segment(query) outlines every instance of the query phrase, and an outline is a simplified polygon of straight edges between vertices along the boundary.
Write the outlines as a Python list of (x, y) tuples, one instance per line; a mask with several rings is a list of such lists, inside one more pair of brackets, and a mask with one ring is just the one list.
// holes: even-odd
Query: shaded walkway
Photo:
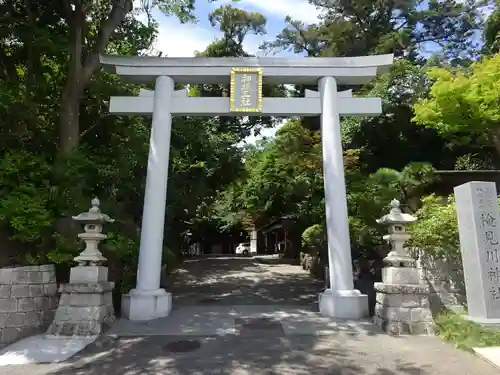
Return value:
[(172, 277), (170, 291), (174, 293), (174, 309), (169, 317), (149, 322), (117, 322), (123, 324), (131, 323), (136, 332), (129, 335), (106, 335), (65, 363), (0, 367), (0, 375), (137, 375), (141, 374), (186, 375), (310, 375), (499, 375), (500, 371), (471, 354), (456, 349), (435, 337), (392, 337), (381, 333), (369, 322), (334, 321), (320, 316), (314, 310), (316, 295), (322, 286), (320, 282), (312, 280), (300, 267), (274, 264), (264, 264), (254, 259), (195, 259), (187, 263)]
[[(131, 322), (123, 319), (115, 323), (110, 332), (121, 337), (162, 335), (169, 336), (222, 336), (233, 335), (240, 336), (249, 331), (244, 328), (249, 324), (275, 324), (279, 333), (285, 336), (304, 335), (325, 335), (347, 330), (356, 333), (374, 330), (372, 324), (368, 322), (338, 323), (317, 314), (317, 299), (323, 285), (320, 281), (314, 279), (299, 266), (284, 263), (275, 258), (203, 257), (188, 260), (171, 277), (168, 289), (173, 295), (173, 309), (170, 316), (148, 322)], [(256, 330), (257, 335), (263, 332), (269, 335), (273, 332)]]
[(205, 337), (196, 338), (201, 346), (197, 350), (183, 353), (172, 353), (167, 350), (167, 344), (186, 338), (159, 336), (100, 340), (101, 344), (92, 345), (66, 364), (31, 365), (0, 367), (0, 374), (4, 375), (137, 375), (141, 374), (184, 375), (309, 375), (495, 375), (499, 375), (499, 370), (468, 353), (459, 351), (433, 337), (405, 337), (395, 338), (385, 335), (353, 335), (340, 333), (333, 336), (301, 336), (285, 337), (272, 330), (256, 335)]
[(175, 306), (206, 304), (229, 305), (290, 305), (313, 306), (317, 300), (317, 296), (323, 286), (322, 282), (315, 280), (299, 266), (275, 263), (272, 258), (256, 258), (220, 257), (214, 258), (209, 257), (186, 260), (180, 269), (176, 270), (169, 280), (168, 290), (172, 292)]

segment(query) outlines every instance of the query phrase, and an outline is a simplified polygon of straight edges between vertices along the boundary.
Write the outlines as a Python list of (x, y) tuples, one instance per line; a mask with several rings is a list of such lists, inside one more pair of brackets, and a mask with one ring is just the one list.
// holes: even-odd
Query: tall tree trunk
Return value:
[(70, 30), (70, 57), (68, 75), (62, 95), (59, 117), (59, 150), (63, 153), (68, 153), (78, 148), (79, 140), (79, 121), (80, 85), (82, 66), (84, 35), (83, 34), (86, 14), (81, 2), (75, 2), (73, 10), (68, 10), (69, 13), (67, 19)]
[(70, 29), (71, 57), (67, 81), (64, 88), (59, 115), (59, 150), (63, 153), (68, 153), (77, 149), (79, 145), (80, 133), (79, 119), (81, 98), (86, 87), (95, 71), (99, 68), (99, 54), (103, 53), (116, 27), (121, 24), (133, 7), (131, 0), (117, 0), (114, 5), (108, 17), (102, 21), (97, 37), (93, 43), (85, 48), (86, 40), (88, 36), (86, 32), (86, 20), (89, 10), (84, 7), (81, 1), (75, 1), (74, 9), (68, 8), (67, 21)]
[(59, 150), (63, 153), (68, 153), (77, 149), (79, 144), (79, 117), (80, 95), (79, 87), (72, 82), (68, 81), (63, 91), (63, 95), (61, 103), (59, 122)]

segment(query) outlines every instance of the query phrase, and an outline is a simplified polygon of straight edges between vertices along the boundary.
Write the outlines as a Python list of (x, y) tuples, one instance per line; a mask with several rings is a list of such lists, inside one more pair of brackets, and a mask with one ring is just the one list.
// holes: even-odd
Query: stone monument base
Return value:
[(374, 318), (374, 323), (386, 332), (399, 335), (399, 334), (430, 335), (434, 334), (434, 326), (429, 304), (429, 288), (424, 285), (396, 284), (390, 284), (379, 282), (374, 284), (376, 292), (376, 302)]
[(70, 269), (70, 284), (79, 284), (96, 283), (108, 281), (108, 268), (104, 266), (77, 266)]
[(384, 267), (382, 270), (382, 280), (387, 284), (412, 284), (419, 285), (421, 276), (418, 269), (413, 267)]
[(48, 335), (61, 336), (96, 336), (104, 332), (108, 326), (112, 324), (115, 318), (112, 300), (112, 291), (114, 287), (114, 282), (103, 281), (98, 283), (76, 284), (64, 284), (60, 286), (61, 295), (58, 308), (56, 311), (55, 317), (47, 332)]
[(488, 319), (489, 318), (481, 318), (475, 317), (468, 315), (464, 315), (463, 318), (467, 320), (471, 321), (486, 328), (496, 329), (500, 329), (500, 319), (496, 319), (492, 318)]
[(358, 290), (352, 290), (340, 291), (328, 289), (319, 294), (319, 310), (322, 315), (340, 319), (358, 319), (367, 318), (369, 315), (368, 300), (368, 296), (360, 293)]
[(143, 321), (156, 319), (168, 316), (170, 314), (172, 307), (172, 295), (163, 289), (159, 289), (151, 293), (141, 291), (134, 289), (128, 294), (122, 296), (122, 315), (126, 318), (133, 321)]

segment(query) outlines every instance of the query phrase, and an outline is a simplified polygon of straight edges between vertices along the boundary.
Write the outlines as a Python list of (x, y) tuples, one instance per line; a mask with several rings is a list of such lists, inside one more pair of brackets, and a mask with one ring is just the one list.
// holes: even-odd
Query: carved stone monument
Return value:
[(408, 253), (404, 245), (411, 237), (405, 228), (408, 224), (414, 222), (416, 218), (401, 211), (399, 201), (393, 199), (390, 213), (376, 221), (380, 224), (387, 225), (389, 234), (383, 237), (391, 246), (391, 250), (384, 260), (387, 266), (382, 271), (382, 282), (375, 283), (376, 299), (374, 322), (385, 331), (394, 334), (432, 334), (433, 322), (428, 300), (429, 290), (427, 286), (420, 284), (420, 276), (419, 271), (416, 267), (416, 261)]
[(459, 234), (467, 300), (468, 319), (484, 325), (500, 325), (500, 278), (499, 211), (496, 186), (494, 182), (470, 182), (454, 188), (459, 229)]
[(109, 216), (100, 212), (98, 199), (94, 198), (91, 202), (92, 206), (89, 211), (80, 214), (72, 218), (84, 224), (84, 232), (77, 235), (86, 243), (86, 249), (74, 259), (79, 264), (70, 271), (70, 284), (64, 284), (60, 286), (61, 297), (55, 318), (47, 332), (48, 335), (65, 336), (96, 336), (103, 332), (106, 325), (110, 325), (115, 319), (112, 301), (112, 291), (115, 283), (108, 281), (108, 268), (102, 265), (107, 260), (98, 249), (98, 244), (107, 237), (102, 231), (104, 222), (114, 222)]

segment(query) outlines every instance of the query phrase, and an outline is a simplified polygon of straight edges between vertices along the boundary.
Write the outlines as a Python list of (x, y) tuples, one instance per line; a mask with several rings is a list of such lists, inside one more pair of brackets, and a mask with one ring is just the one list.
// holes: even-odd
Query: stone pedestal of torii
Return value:
[[(321, 116), (326, 219), (328, 244), (330, 288), (319, 295), (319, 311), (324, 315), (336, 318), (360, 319), (368, 316), (368, 297), (354, 289), (345, 182), (340, 127), (340, 116), (374, 116), (381, 113), (381, 100), (377, 98), (353, 98), (351, 91), (338, 92), (337, 85), (361, 85), (369, 82), (379, 73), (389, 70), (393, 60), (393, 55), (342, 58), (210, 58), (206, 57), (176, 58), (113, 56), (101, 56), (101, 63), (110, 71), (119, 75), (128, 82), (142, 84), (155, 82), (155, 91), (141, 90), (139, 97), (112, 97), (110, 101), (110, 112), (119, 115), (152, 115), (152, 123), (141, 236), (138, 272), (136, 287), (123, 297), (122, 314), (130, 320), (151, 320), (169, 315), (172, 307), (172, 295), (160, 287), (161, 264), (162, 258), (172, 116)], [(318, 91), (307, 90), (304, 98), (262, 98), (262, 82), (269, 84), (318, 84)], [(186, 90), (174, 91), (175, 84), (227, 84), (231, 84), (231, 98), (188, 97)]]

